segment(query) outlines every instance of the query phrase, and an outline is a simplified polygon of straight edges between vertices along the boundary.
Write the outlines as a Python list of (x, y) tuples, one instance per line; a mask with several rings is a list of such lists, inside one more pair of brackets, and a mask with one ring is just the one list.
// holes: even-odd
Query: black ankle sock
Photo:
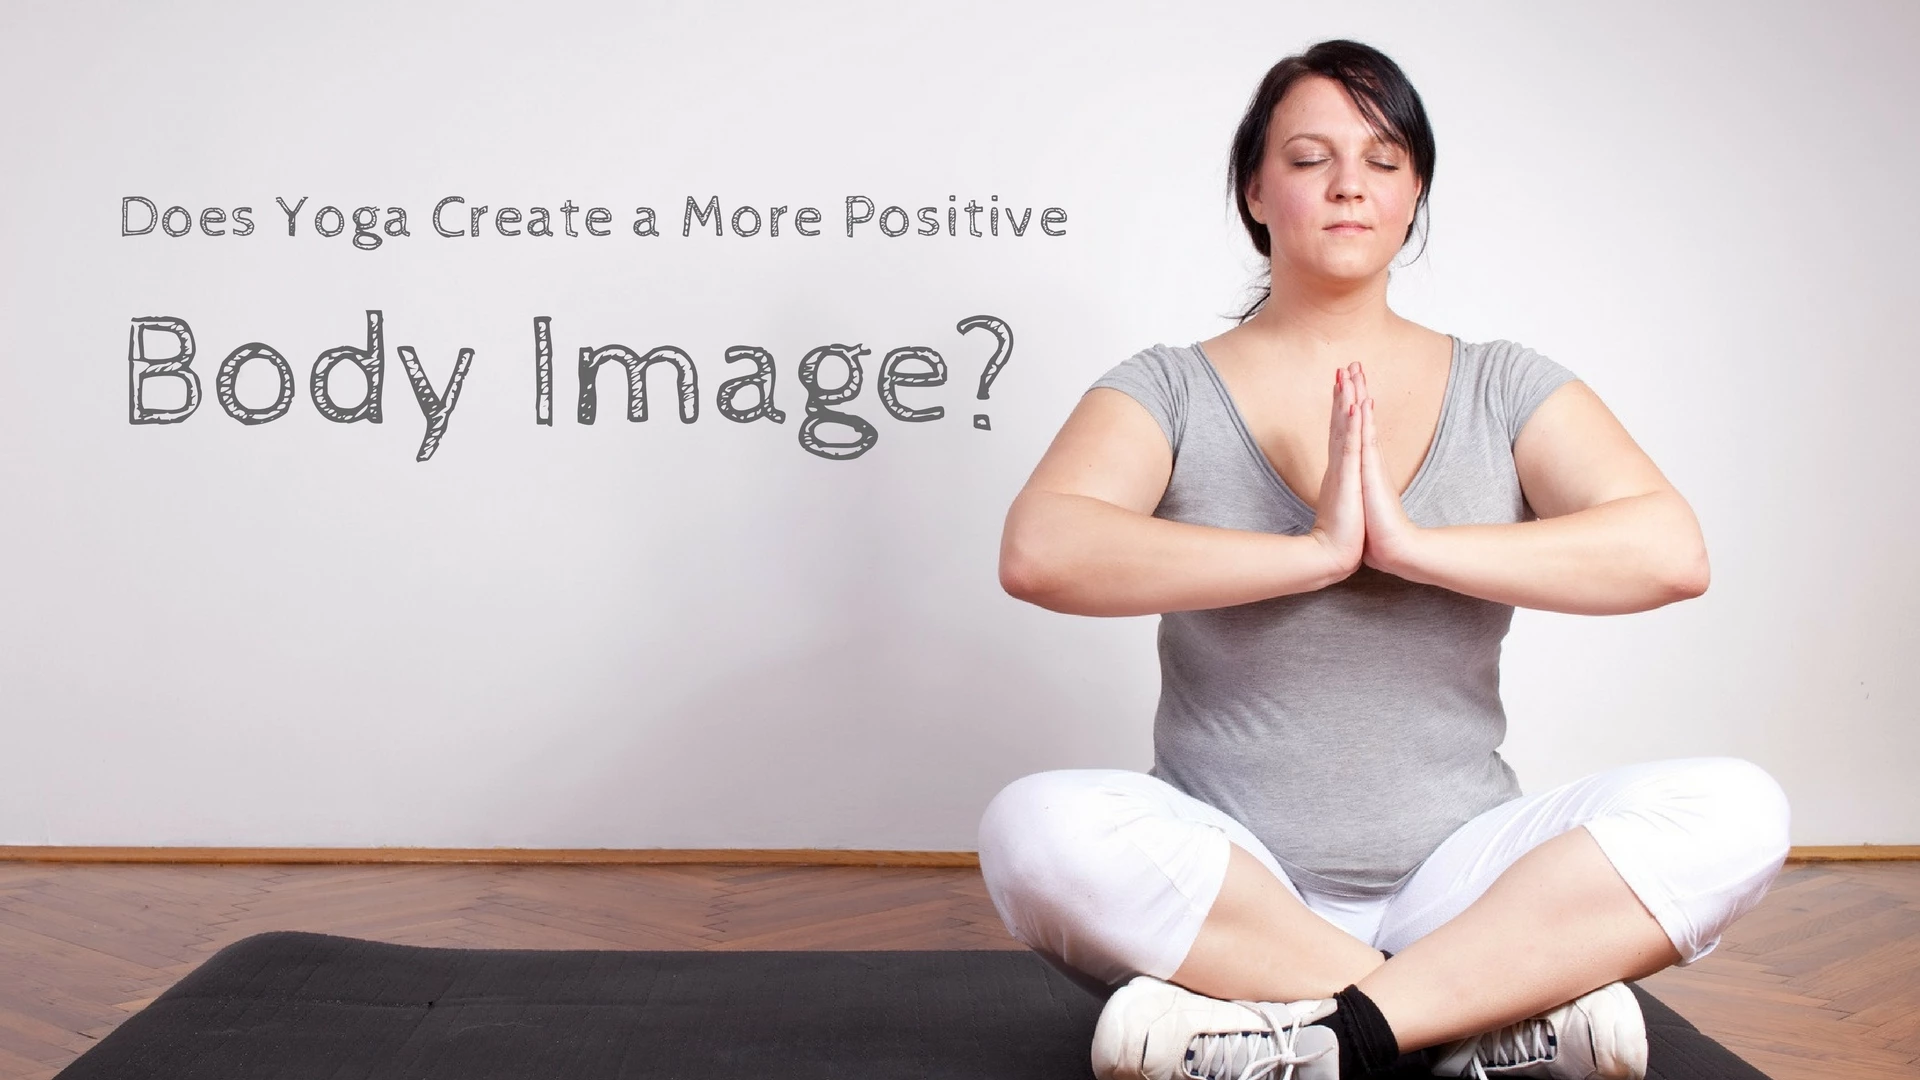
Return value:
[(1335, 1012), (1318, 1023), (1333, 1029), (1336, 1037), (1340, 1062), (1339, 1074), (1343, 1080), (1352, 1080), (1392, 1066), (1401, 1055), (1392, 1029), (1376, 1005), (1353, 984), (1334, 995)]

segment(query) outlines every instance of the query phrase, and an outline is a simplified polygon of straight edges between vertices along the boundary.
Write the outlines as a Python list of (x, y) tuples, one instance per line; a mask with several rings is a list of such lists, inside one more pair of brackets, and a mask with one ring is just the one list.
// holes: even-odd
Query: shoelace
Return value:
[[(1225, 1080), (1233, 1068), (1240, 1069), (1232, 1080), (1261, 1080), (1278, 1075), (1277, 1080), (1291, 1080), (1296, 1065), (1317, 1060), (1330, 1051), (1324, 1050), (1305, 1056), (1298, 1055), (1295, 1046), (1301, 1024), (1284, 1004), (1235, 999), (1236, 1003), (1257, 1011), (1271, 1026), (1272, 1032), (1205, 1033), (1193, 1037), (1198, 1046), (1189, 1050), (1188, 1069), (1212, 1080)], [(1258, 1052), (1276, 1044), (1279, 1051), (1262, 1057)]]
[(1482, 1036), (1473, 1056), (1468, 1063), (1468, 1075), (1476, 1080), (1489, 1080), (1485, 1067), (1509, 1067), (1553, 1060), (1557, 1053), (1557, 1038), (1550, 1023), (1543, 1019), (1530, 1018)]

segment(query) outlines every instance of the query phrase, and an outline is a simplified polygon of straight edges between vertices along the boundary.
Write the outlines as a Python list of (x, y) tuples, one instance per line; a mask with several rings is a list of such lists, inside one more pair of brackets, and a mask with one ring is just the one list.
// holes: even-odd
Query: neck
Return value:
[(1390, 343), (1400, 338), (1407, 323), (1386, 305), (1386, 271), (1358, 281), (1289, 275), (1283, 263), (1274, 265), (1272, 293), (1259, 312), (1244, 324), (1268, 343), (1275, 352), (1296, 361), (1330, 369), (1356, 359), (1366, 363), (1390, 350)]

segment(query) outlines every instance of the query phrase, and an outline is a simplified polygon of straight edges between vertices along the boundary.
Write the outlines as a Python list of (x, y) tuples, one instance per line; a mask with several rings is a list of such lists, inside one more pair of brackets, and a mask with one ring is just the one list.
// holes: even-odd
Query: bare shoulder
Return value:
[(1216, 368), (1222, 371), (1238, 368), (1243, 357), (1260, 351), (1252, 347), (1252, 341), (1255, 335), (1245, 324), (1239, 324), (1218, 335), (1198, 342), (1199, 347)]
[(1453, 334), (1436, 330), (1408, 320), (1402, 320), (1400, 331), (1402, 344), (1394, 351), (1422, 361), (1432, 361), (1440, 370), (1445, 371), (1451, 360), (1455, 338)]

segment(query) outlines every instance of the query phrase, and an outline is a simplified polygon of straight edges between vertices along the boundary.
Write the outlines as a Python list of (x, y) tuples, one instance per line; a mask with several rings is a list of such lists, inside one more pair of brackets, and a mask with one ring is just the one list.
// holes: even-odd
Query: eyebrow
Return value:
[[(1290, 137), (1281, 144), (1284, 145), (1298, 139), (1311, 139), (1323, 142), (1331, 145), (1334, 141), (1331, 137), (1322, 134), (1308, 132), (1310, 133), (1300, 133)], [(1393, 147), (1396, 145), (1376, 134), (1368, 140), (1368, 145), (1376, 145)]]

